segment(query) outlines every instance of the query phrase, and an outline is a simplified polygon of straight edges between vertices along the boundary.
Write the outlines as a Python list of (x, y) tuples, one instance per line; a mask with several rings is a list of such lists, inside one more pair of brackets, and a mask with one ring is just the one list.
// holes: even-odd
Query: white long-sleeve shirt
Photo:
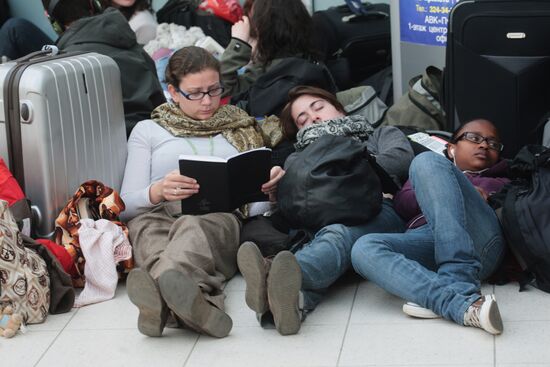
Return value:
[(207, 137), (197, 137), (183, 138), (174, 136), (155, 122), (151, 120), (145, 120), (138, 123), (132, 131), (128, 141), (128, 156), (121, 191), (121, 196), (126, 206), (126, 210), (121, 213), (121, 219), (127, 221), (138, 215), (151, 210), (155, 205), (150, 202), (149, 189), (152, 184), (160, 180), (168, 173), (179, 168), (178, 158), (180, 154), (194, 155), (210, 155), (225, 158), (238, 153), (237, 149), (230, 144), (221, 134), (215, 136), (211, 139)]

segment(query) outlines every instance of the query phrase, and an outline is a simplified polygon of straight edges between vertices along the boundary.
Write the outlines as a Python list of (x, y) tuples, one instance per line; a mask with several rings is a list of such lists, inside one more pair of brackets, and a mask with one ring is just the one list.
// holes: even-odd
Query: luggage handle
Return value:
[(53, 45), (44, 45), (41, 50), (33, 52), (20, 58), (15, 61), (19, 63), (27, 62), (31, 60), (39, 57), (50, 56), (54, 56), (59, 55), (60, 51), (57, 46)]
[(44, 45), (41, 50), (33, 52), (20, 58), (14, 61), (18, 64), (25, 63), (33, 63), (40, 62), (42, 58), (46, 58), (49, 60), (62, 57), (77, 56), (86, 53), (81, 51), (69, 52), (64, 52), (60, 50), (57, 46), (53, 45)]
[(38, 233), (38, 228), (40, 224), (43, 220), (44, 219), (41, 211), (39, 207), (35, 205), (31, 205), (31, 223), (32, 223), (31, 227), (33, 231), (33, 236), (39, 237), (42, 238), (53, 238), (55, 231), (54, 231), (50, 233)]
[(352, 14), (347, 16), (343, 16), (342, 18), (342, 22), (344, 23), (348, 23), (361, 22), (361, 21), (369, 18), (384, 19), (389, 17), (389, 14), (385, 12), (381, 11), (369, 11), (369, 12), (362, 14)]

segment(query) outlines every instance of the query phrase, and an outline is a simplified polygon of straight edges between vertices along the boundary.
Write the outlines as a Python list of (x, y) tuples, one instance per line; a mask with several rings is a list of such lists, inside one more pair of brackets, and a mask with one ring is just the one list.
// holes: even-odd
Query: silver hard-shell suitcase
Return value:
[(52, 236), (55, 225), (55, 218), (82, 182), (91, 179), (100, 181), (118, 191), (121, 184), (126, 158), (126, 140), (120, 76), (117, 64), (109, 57), (95, 53), (67, 54), (55, 55), (55, 50), (39, 52), (9, 63), (0, 65), (0, 155), (9, 165), (10, 169), (32, 203), (35, 234), (41, 237)]

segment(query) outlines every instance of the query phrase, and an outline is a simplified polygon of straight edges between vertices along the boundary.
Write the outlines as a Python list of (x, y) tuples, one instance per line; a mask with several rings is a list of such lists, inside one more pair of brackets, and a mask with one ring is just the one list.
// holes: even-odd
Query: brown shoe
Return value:
[(137, 268), (131, 271), (127, 278), (126, 284), (129, 300), (139, 308), (138, 328), (141, 333), (148, 336), (155, 337), (161, 336), (168, 316), (168, 309), (161, 296), (159, 288), (154, 280), (147, 271)]
[(177, 317), (190, 327), (200, 332), (219, 338), (227, 336), (232, 328), (232, 320), (226, 313), (213, 305), (205, 299), (199, 286), (187, 275), (177, 270), (172, 269), (163, 272), (159, 278), (159, 285), (160, 291), (169, 308), (174, 312)]
[(241, 245), (237, 254), (237, 261), (239, 269), (246, 283), (246, 288), (245, 299), (248, 306), (254, 311), (259, 314), (263, 314), (269, 310), (267, 299), (267, 275), (269, 264), (263, 257), (258, 247), (253, 242), (247, 241)]
[(288, 251), (282, 251), (276, 255), (272, 262), (267, 281), (267, 289), (269, 306), (273, 316), (276, 328), (281, 335), (289, 335), (296, 334), (301, 327), (302, 315), (299, 305), (299, 297), (302, 280), (302, 274), (298, 263), (294, 255)]

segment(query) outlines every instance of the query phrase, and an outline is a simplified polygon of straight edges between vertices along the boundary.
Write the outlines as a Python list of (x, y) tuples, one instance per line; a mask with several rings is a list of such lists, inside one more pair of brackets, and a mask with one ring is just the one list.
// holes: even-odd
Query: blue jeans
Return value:
[(367, 223), (363, 225), (353, 226), (347, 226), (339, 224), (328, 225), (317, 232), (312, 240), (296, 253), (296, 257), (302, 272), (302, 292), (304, 296), (304, 309), (311, 310), (318, 304), (326, 290), (333, 283), (351, 267), (351, 254), (352, 246), (358, 238), (368, 233), (391, 232), (403, 232), (405, 228), (404, 221), (394, 212), (391, 200), (384, 199), (381, 212)]
[(504, 244), (498, 220), (495, 214), (467, 178), (448, 160), (434, 153), (422, 153), (414, 159), (410, 168), (410, 178), (414, 187), (417, 200), (427, 221), (425, 225), (402, 234), (371, 234), (361, 237), (354, 246), (352, 253), (352, 264), (357, 272), (392, 293), (408, 301), (412, 301), (462, 325), (464, 314), (469, 306), (480, 297), (480, 280), (489, 276), (499, 264), (504, 252)]
[(48, 36), (32, 23), (22, 18), (9, 18), (2, 26), (0, 30), (0, 55), (6, 56), (12, 59), (17, 59), (30, 53), (41, 49), (43, 45), (53, 43), (51, 39)]

